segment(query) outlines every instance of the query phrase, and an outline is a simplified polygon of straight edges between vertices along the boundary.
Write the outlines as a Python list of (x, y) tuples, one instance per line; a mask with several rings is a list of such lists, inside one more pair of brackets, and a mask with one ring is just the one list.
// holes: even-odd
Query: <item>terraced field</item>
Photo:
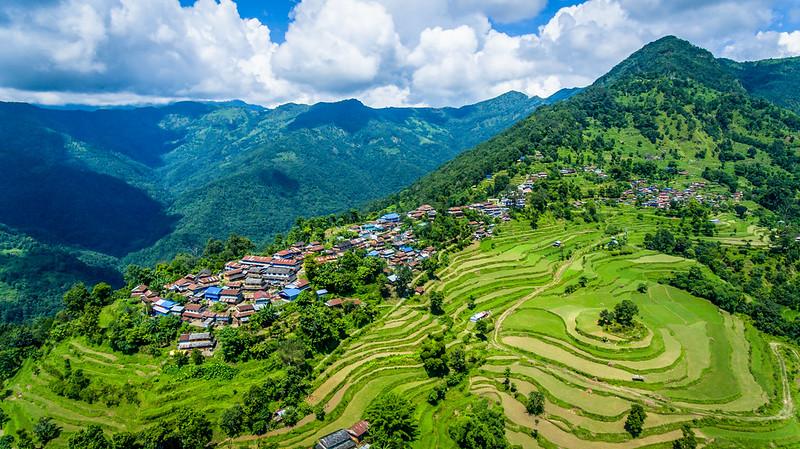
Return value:
[[(415, 448), (456, 448), (447, 435), (446, 426), (469, 397), (480, 396), (502, 405), (507, 417), (507, 438), (519, 447), (612, 448), (671, 447), (671, 441), (679, 437), (681, 424), (690, 423), (706, 447), (800, 447), (794, 396), (798, 383), (788, 377), (800, 363), (794, 349), (764, 336), (741, 319), (722, 312), (709, 302), (657, 282), (672, 271), (688, 269), (693, 262), (638, 249), (619, 256), (597, 246), (610, 240), (597, 225), (572, 226), (552, 225), (535, 230), (516, 222), (502, 227), (500, 235), (451, 256), (451, 264), (439, 273), (440, 279), (427, 287), (445, 293), (445, 318), (433, 319), (416, 299), (402, 302), (375, 327), (345, 348), (343, 357), (327, 366), (310, 402), (324, 404), (331, 417), (323, 425), (311, 419), (286, 434), (272, 436), (283, 447), (305, 447), (326, 432), (355, 422), (374, 396), (385, 390), (401, 391), (417, 402), (422, 435)], [(470, 350), (484, 355), (486, 362), (472, 372), (467, 386), (449, 391), (447, 399), (435, 407), (424, 401), (435, 382), (427, 379), (418, 362), (418, 344), (430, 333), (443, 331), (449, 325), (450, 345), (466, 341)], [(601, 309), (612, 307), (623, 299), (631, 299), (640, 307), (644, 336), (633, 341), (606, 333), (596, 323)], [(636, 217), (632, 212), (618, 215), (632, 243), (640, 244), (644, 232), (665, 218), (652, 216)], [(622, 426), (632, 403), (643, 404), (648, 414), (643, 435), (633, 440)], [(475, 338), (469, 317), (477, 311), (490, 311), (494, 329), (485, 342)], [(525, 412), (525, 397), (536, 389), (546, 395), (545, 414), (536, 419)], [(761, 237), (737, 224), (733, 239), (756, 242)], [(565, 288), (584, 276), (587, 286), (565, 295)], [(503, 387), (505, 369), (509, 369), (514, 392)], [(476, 301), (474, 310), (466, 307), (470, 296)], [(648, 286), (646, 294), (636, 290), (642, 282)], [(564, 243), (560, 248), (553, 246), (555, 239)], [(632, 380), (641, 375), (645, 382)]]
[[(525, 448), (667, 448), (679, 436), (681, 424), (690, 423), (706, 447), (800, 447), (800, 428), (796, 416), (796, 375), (800, 362), (795, 348), (769, 339), (740, 318), (724, 313), (708, 302), (658, 282), (672, 271), (689, 269), (691, 261), (635, 249), (617, 255), (600, 247), (611, 238), (604, 233), (606, 224), (569, 225), (551, 223), (534, 231), (525, 224), (514, 222), (501, 226), (497, 236), (450, 255), (450, 262), (426, 288), (445, 294), (445, 315), (432, 317), (424, 296), (384, 305), (380, 319), (345, 341), (340, 349), (318, 363), (309, 406), (323, 406), (328, 415), (322, 423), (309, 414), (294, 427), (279, 429), (263, 437), (285, 448), (310, 448), (321, 435), (355, 424), (378, 393), (398, 391), (416, 403), (421, 435), (413, 448), (457, 449), (446, 428), (467, 402), (479, 396), (502, 405), (507, 418), (506, 435), (512, 444)], [(166, 382), (157, 380), (161, 367), (148, 356), (127, 357), (74, 340), (55, 348), (48, 360), (68, 357), (79, 367), (109, 383), (134, 378), (141, 391), (142, 407), (126, 405), (110, 409), (100, 404), (77, 404), (54, 395), (48, 388), (49, 374), (26, 365), (18, 377), (10, 407), (34, 420), (46, 413), (65, 425), (67, 431), (93, 421), (110, 430), (135, 430), (183, 405), (203, 406), (213, 419), (253, 383), (264, 382), (259, 361), (241, 365), (233, 381)], [(438, 380), (428, 378), (419, 360), (419, 347), (428, 335), (445, 331), (448, 345), (463, 344), (482, 361), (461, 386), (448, 390), (447, 399), (434, 406), (425, 400)], [(607, 333), (596, 324), (599, 312), (624, 299), (635, 301), (641, 312), (642, 338), (628, 339)], [(644, 233), (666, 218), (629, 211), (607, 218), (624, 229), (632, 245), (640, 245)], [(643, 404), (648, 414), (643, 435), (633, 440), (623, 429), (624, 421), (632, 403)], [(493, 327), (485, 340), (477, 338), (469, 317), (477, 311), (489, 311)], [(546, 394), (545, 413), (536, 419), (525, 412), (525, 397), (533, 390)], [(733, 239), (759, 241), (753, 229), (732, 223)], [(224, 446), (256, 447), (257, 437), (243, 436)], [(564, 291), (581, 280), (586, 284), (568, 295)], [(514, 389), (503, 386), (506, 368)], [(644, 294), (637, 288), (642, 282), (648, 287)], [(63, 436), (52, 447), (64, 447)], [(471, 296), (476, 307), (467, 307)]]

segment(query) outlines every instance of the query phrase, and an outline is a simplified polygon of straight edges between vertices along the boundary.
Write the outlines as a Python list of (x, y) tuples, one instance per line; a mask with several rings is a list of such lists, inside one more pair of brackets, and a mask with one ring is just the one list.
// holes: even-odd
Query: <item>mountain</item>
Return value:
[(798, 184), (797, 133), (800, 123), (798, 116), (775, 105), (791, 103), (791, 98), (778, 99), (780, 91), (791, 84), (797, 59), (742, 64), (713, 58), (712, 53), (671, 36), (646, 45), (581, 92), (564, 101), (543, 107), (499, 135), (463, 153), (382, 204), (396, 203), (405, 206), (427, 202), (444, 205), (464, 204), (486, 195), (486, 176), (512, 168), (521, 159), (531, 160), (539, 153), (543, 161), (559, 165), (567, 165), (577, 160), (607, 166), (603, 155), (609, 152), (628, 159), (650, 157), (671, 159), (681, 166), (702, 164), (731, 175), (740, 174), (756, 199), (766, 207), (790, 218), (798, 217), (798, 204), (790, 190)]
[(800, 91), (797, 87), (800, 83), (800, 57), (780, 59), (772, 59), (742, 63), (724, 59), (720, 61), (741, 83), (746, 90), (753, 95), (764, 98), (800, 114)]
[[(27, 272), (61, 272), (66, 279), (94, 281), (94, 270), (104, 271), (129, 263), (151, 263), (172, 257), (176, 252), (199, 252), (209, 238), (224, 238), (235, 232), (262, 244), (289, 228), (297, 217), (339, 213), (377, 199), (402, 188), (463, 150), (487, 139), (549, 101), (512, 92), (484, 102), (459, 108), (369, 108), (356, 100), (310, 105), (287, 104), (270, 110), (240, 102), (212, 103), (183, 102), (161, 107), (98, 109), (49, 109), (26, 104), (0, 103), (0, 160), (7, 171), (0, 181), (0, 224), (8, 228), (3, 239), (9, 248), (21, 251), (20, 242), (35, 242), (39, 252), (80, 257), (90, 265), (73, 264), (65, 271), (47, 263)], [(56, 282), (50, 290), (42, 288), (43, 282), (8, 281), (4, 299), (59, 295), (66, 282)], [(16, 310), (5, 315), (24, 316)], [(10, 303), (0, 301), (0, 311)], [(559, 98), (572, 94), (568, 91), (559, 94)]]

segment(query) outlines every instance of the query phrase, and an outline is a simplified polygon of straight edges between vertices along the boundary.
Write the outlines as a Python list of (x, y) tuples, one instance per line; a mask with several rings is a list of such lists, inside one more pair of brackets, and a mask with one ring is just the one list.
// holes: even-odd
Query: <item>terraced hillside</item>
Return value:
[[(797, 354), (794, 348), (764, 336), (749, 324), (684, 291), (657, 282), (669, 273), (688, 269), (694, 262), (638, 249), (622, 256), (597, 247), (610, 239), (597, 226), (569, 227), (554, 224), (534, 231), (516, 222), (503, 227), (501, 235), (457, 254), (429, 287), (445, 293), (446, 315), (435, 320), (420, 302), (409, 300), (394, 306), (381, 321), (340, 349), (341, 357), (326, 365), (309, 403), (324, 404), (328, 417), (323, 424), (309, 416), (291, 430), (275, 432), (270, 438), (287, 448), (307, 447), (322, 435), (357, 422), (372, 399), (384, 390), (399, 392), (416, 402), (421, 435), (414, 448), (457, 447), (447, 435), (447, 426), (474, 395), (502, 404), (507, 420), (507, 437), (511, 443), (525, 448), (546, 447), (591, 448), (670, 447), (687, 422), (710, 447), (795, 447), (800, 443), (795, 408)], [(438, 380), (428, 378), (419, 362), (418, 347), (429, 334), (446, 331), (449, 348), (465, 341), (470, 352), (479, 355), (480, 366), (472, 370), (467, 383), (447, 392), (447, 399), (434, 406), (424, 400)], [(640, 306), (643, 337), (628, 340), (605, 332), (596, 324), (601, 309), (610, 307), (625, 298)], [(631, 243), (640, 244), (644, 231), (665, 218), (646, 215), (638, 219), (632, 209), (612, 219), (626, 224)], [(622, 427), (632, 403), (643, 404), (648, 414), (643, 435), (633, 440)], [(720, 225), (732, 244), (760, 244), (753, 227), (733, 222)], [(468, 319), (474, 312), (490, 310), (495, 328), (485, 341), (474, 337), (474, 325)], [(525, 398), (534, 389), (546, 395), (545, 414), (536, 419), (526, 413)], [(565, 287), (577, 283), (583, 275), (587, 286), (565, 295)], [(514, 388), (503, 387), (506, 368)], [(471, 311), (467, 306), (469, 296), (475, 297), (476, 307)], [(551, 245), (556, 239), (564, 242), (560, 249)], [(639, 292), (639, 283), (648, 285), (646, 293)], [(632, 380), (641, 375), (645, 382)]]
[[(644, 232), (669, 219), (628, 208), (607, 210), (606, 219), (625, 229), (629, 243), (623, 251), (610, 252), (605, 246), (610, 238), (604, 224), (570, 224), (551, 222), (535, 230), (517, 221), (502, 225), (497, 236), (451, 255), (450, 262), (426, 288), (444, 293), (445, 314), (437, 317), (429, 313), (425, 295), (383, 305), (381, 318), (354, 335), (315, 367), (318, 375), (307, 404), (324, 408), (327, 417), (321, 422), (311, 413), (292, 427), (277, 429), (262, 437), (285, 448), (308, 448), (321, 436), (359, 421), (372, 400), (383, 391), (399, 392), (414, 402), (421, 432), (413, 448), (456, 448), (447, 431), (464, 406), (479, 397), (502, 405), (506, 418), (506, 435), (510, 443), (524, 447), (606, 448), (667, 447), (681, 435), (680, 427), (688, 422), (707, 447), (792, 447), (800, 445), (800, 429), (796, 416), (797, 370), (800, 360), (794, 347), (765, 336), (748, 323), (689, 293), (659, 282), (671, 273), (696, 265), (692, 261), (640, 249)], [(50, 374), (29, 362), (17, 377), (9, 403), (13, 416), (52, 416), (69, 431), (93, 422), (111, 431), (137, 431), (189, 402), (216, 417), (252, 384), (268, 381), (259, 376), (262, 361), (240, 364), (230, 379), (184, 379), (179, 375), (162, 372), (161, 362), (146, 355), (125, 356), (73, 339), (56, 348), (40, 366), (57, 367), (65, 356), (92, 376), (101, 376), (107, 383), (132, 382), (140, 393), (141, 405), (122, 404), (116, 407), (67, 401), (49, 390)], [(429, 335), (444, 332), (447, 347), (464, 346), (472, 362), (467, 380), (448, 390), (446, 399), (433, 406), (426, 398), (441, 379), (428, 377), (419, 358), (419, 348)], [(599, 312), (625, 299), (630, 299), (640, 308), (640, 334), (634, 338), (608, 333), (597, 325)], [(722, 215), (718, 233), (729, 245), (764, 244), (756, 226)], [(648, 414), (642, 435), (634, 439), (623, 429), (627, 413), (633, 403), (642, 404)], [(546, 397), (545, 412), (537, 418), (526, 413), (526, 398), (531, 391), (541, 391)], [(477, 311), (489, 311), (493, 329), (480, 339), (469, 319)], [(229, 442), (220, 434), (215, 438), (235, 447), (255, 447), (259, 437), (245, 435)], [(52, 447), (65, 447), (63, 436)]]

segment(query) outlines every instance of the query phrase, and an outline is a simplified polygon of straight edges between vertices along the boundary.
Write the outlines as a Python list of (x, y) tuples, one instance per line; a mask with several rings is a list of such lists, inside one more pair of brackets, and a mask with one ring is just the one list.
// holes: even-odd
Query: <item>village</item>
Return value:
[[(297, 299), (301, 293), (311, 288), (303, 269), (304, 261), (310, 257), (323, 264), (335, 261), (351, 250), (361, 250), (369, 257), (382, 258), (386, 263), (386, 273), (389, 283), (397, 282), (397, 270), (402, 267), (417, 271), (422, 261), (435, 255), (437, 250), (430, 246), (422, 247), (408, 222), (433, 221), (439, 212), (430, 205), (423, 205), (403, 215), (396, 212), (387, 213), (374, 220), (346, 227), (348, 238), (340, 237), (333, 242), (298, 242), (271, 255), (246, 255), (240, 259), (227, 262), (221, 272), (213, 273), (208, 270), (186, 275), (160, 290), (168, 299), (146, 285), (140, 285), (131, 290), (131, 296), (138, 299), (147, 306), (148, 313), (154, 317), (177, 316), (184, 322), (196, 328), (198, 332), (182, 334), (176, 349), (183, 351), (198, 350), (210, 356), (216, 344), (210, 329), (222, 326), (241, 326), (250, 321), (252, 316), (268, 305), (278, 308)], [(540, 172), (528, 176), (518, 185), (500, 197), (464, 206), (447, 208), (446, 215), (456, 218), (474, 217), (469, 221), (474, 241), (493, 236), (495, 224), (511, 220), (510, 210), (523, 208), (536, 183), (548, 178), (548, 173)], [(623, 192), (618, 201), (622, 204), (665, 209), (690, 200), (713, 206), (732, 198), (737, 201), (742, 198), (740, 193), (729, 195), (707, 192), (705, 182), (693, 182), (684, 189), (660, 187), (642, 178), (631, 182), (631, 188)], [(347, 305), (362, 305), (359, 299), (333, 297), (326, 289), (312, 291), (327, 307), (341, 308)], [(591, 176), (608, 177), (603, 171), (592, 166), (579, 169)], [(559, 171), (562, 176), (577, 175), (579, 170), (566, 168)], [(414, 293), (423, 294), (425, 290), (418, 286)], [(576, 201), (574, 207), (581, 207), (584, 202)], [(488, 219), (475, 219), (475, 213)]]
[[(189, 325), (196, 328), (198, 332), (184, 333), (180, 337), (176, 348), (181, 351), (198, 351), (211, 356), (216, 345), (211, 328), (225, 326), (241, 326), (250, 321), (253, 315), (269, 305), (278, 308), (295, 300), (311, 287), (303, 268), (304, 261), (310, 257), (322, 264), (333, 262), (350, 250), (363, 250), (367, 257), (377, 257), (386, 261), (386, 272), (389, 283), (398, 282), (397, 270), (401, 267), (418, 270), (422, 261), (434, 255), (436, 251), (432, 246), (422, 247), (410, 226), (404, 226), (401, 214), (393, 212), (382, 215), (376, 220), (350, 226), (346, 229), (353, 238), (339, 238), (334, 244), (326, 246), (322, 242), (296, 243), (269, 256), (247, 255), (238, 260), (227, 262), (221, 272), (213, 273), (207, 269), (195, 274), (187, 274), (176, 281), (163, 286), (162, 294), (146, 285), (139, 285), (132, 289), (131, 296), (146, 305), (148, 313), (154, 317), (176, 316)], [(494, 200), (448, 210), (448, 215), (462, 219), (466, 210), (473, 210), (490, 218), (505, 221), (510, 220), (506, 199)], [(325, 289), (312, 291), (327, 307), (339, 308), (349, 305), (362, 305), (359, 299), (334, 297)], [(404, 215), (411, 221), (433, 220), (438, 212), (429, 205), (424, 205)], [(473, 230), (473, 238), (477, 240), (492, 236), (495, 224), (474, 220), (469, 222)], [(425, 291), (421, 287), (414, 290), (417, 295)]]

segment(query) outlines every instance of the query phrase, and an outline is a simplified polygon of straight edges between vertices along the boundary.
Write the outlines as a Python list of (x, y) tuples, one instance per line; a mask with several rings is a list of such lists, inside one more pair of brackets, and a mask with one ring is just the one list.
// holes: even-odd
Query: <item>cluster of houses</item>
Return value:
[(702, 204), (705, 204), (713, 207), (724, 201), (732, 199), (735, 201), (740, 201), (742, 197), (740, 191), (731, 195), (707, 192), (705, 190), (706, 186), (706, 182), (694, 182), (684, 189), (678, 189), (667, 187), (661, 187), (651, 184), (645, 179), (633, 181), (631, 184), (631, 188), (623, 192), (619, 200), (625, 205), (640, 204), (645, 207), (650, 207), (662, 209), (666, 209), (675, 203), (683, 203), (693, 199)]
[(319, 439), (313, 449), (352, 449), (356, 448), (365, 449), (369, 449), (370, 445), (364, 443), (364, 439), (369, 430), (369, 423), (362, 420), (351, 427), (347, 429), (341, 429), (333, 432)]

